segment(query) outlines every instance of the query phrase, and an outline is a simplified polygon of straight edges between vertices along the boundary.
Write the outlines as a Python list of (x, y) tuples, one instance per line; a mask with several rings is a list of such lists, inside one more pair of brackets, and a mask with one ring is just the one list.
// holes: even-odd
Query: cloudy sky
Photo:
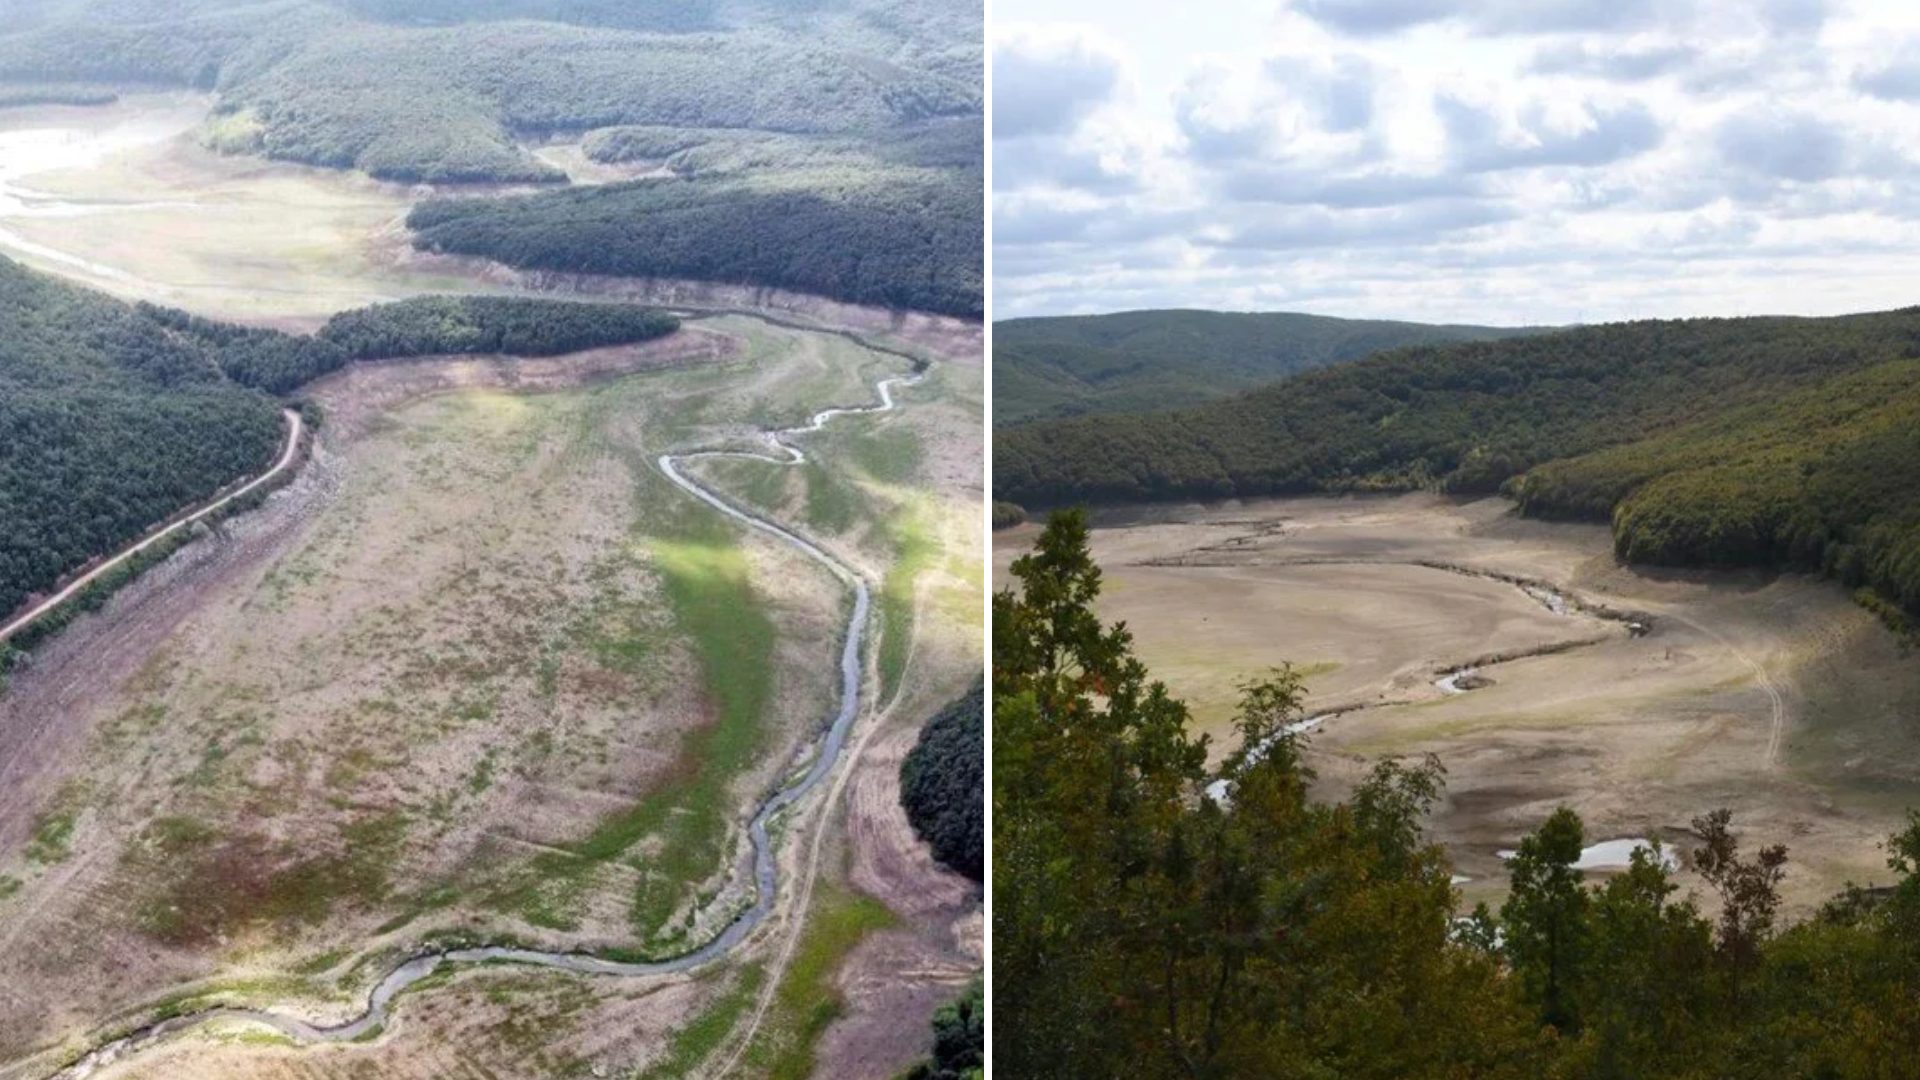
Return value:
[(1506, 324), (1588, 322), (1651, 316), (1833, 313), (1920, 304), (1920, 3), (1898, 0), (1206, 0), (1186, 5), (1140, 0), (999, 0), (994, 35), (995, 317), (1183, 306)]

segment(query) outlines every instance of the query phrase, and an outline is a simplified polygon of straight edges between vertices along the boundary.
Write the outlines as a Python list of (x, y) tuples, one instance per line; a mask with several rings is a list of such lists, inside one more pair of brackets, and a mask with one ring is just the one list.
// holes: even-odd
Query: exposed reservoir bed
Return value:
[[(1685, 850), (1691, 818), (1725, 805), (1750, 841), (1790, 846), (1789, 903), (1809, 908), (1845, 885), (1884, 876), (1882, 842), (1920, 791), (1920, 666), (1835, 584), (1804, 576), (1649, 573), (1617, 566), (1605, 528), (1519, 520), (1503, 500), (1460, 501), (1417, 496), (1274, 500), (1161, 507), (1105, 515), (1092, 538), (1104, 575), (1103, 617), (1126, 621), (1151, 672), (1192, 705), (1196, 726), (1214, 736), (1216, 760), (1225, 750), (1239, 682), (1290, 662), (1306, 676), (1309, 759), (1328, 795), (1337, 794), (1379, 757), (1436, 753), (1448, 770), (1448, 795), (1432, 820), (1432, 835), (1450, 847), (1469, 899), (1497, 897), (1506, 880), (1501, 855), (1563, 803), (1582, 814), (1590, 842), (1643, 837)], [(1038, 530), (1034, 524), (995, 537), (998, 577)]]

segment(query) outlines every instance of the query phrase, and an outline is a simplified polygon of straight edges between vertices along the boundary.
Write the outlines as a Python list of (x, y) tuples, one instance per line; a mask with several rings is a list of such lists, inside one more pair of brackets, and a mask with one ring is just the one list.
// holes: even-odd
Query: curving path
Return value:
[(729, 953), (771, 915), (778, 884), (777, 864), (768, 826), (779, 813), (812, 791), (831, 773), (841, 755), (858, 714), (863, 676), (862, 651), (871, 611), (871, 589), (865, 577), (799, 533), (737, 505), (684, 473), (683, 466), (690, 461), (720, 458), (752, 459), (794, 467), (808, 458), (790, 439), (819, 431), (836, 416), (887, 412), (895, 409), (894, 389), (920, 382), (925, 362), (913, 357), (915, 373), (881, 380), (875, 386), (877, 404), (824, 410), (803, 426), (761, 433), (769, 452), (706, 450), (660, 456), (658, 466), (674, 484), (721, 513), (792, 546), (825, 567), (852, 590), (854, 600), (841, 653), (841, 703), (819, 753), (805, 775), (779, 789), (764, 802), (749, 823), (756, 885), (755, 902), (705, 944), (684, 954), (654, 962), (616, 962), (588, 954), (493, 946), (449, 950), (414, 956), (391, 971), (371, 992), (365, 1012), (343, 1025), (319, 1026), (294, 1016), (259, 1009), (220, 1007), (161, 1021), (98, 1048), (55, 1075), (56, 1080), (77, 1080), (185, 1031), (217, 1019), (236, 1019), (264, 1025), (302, 1043), (348, 1043), (377, 1031), (389, 1020), (391, 1002), (406, 989), (446, 966), (504, 963), (560, 970), (585, 976), (650, 977), (679, 973), (702, 966)]
[(282, 410), (289, 426), (285, 446), (276, 464), (268, 471), (239, 489), (141, 540), (74, 581), (59, 592), (0, 627), (0, 644), (4, 642), (33, 622), (79, 593), (102, 576), (166, 538), (202, 520), (280, 476), (294, 465), (304, 427), (302, 418), (297, 411)]
[(1735, 658), (1751, 669), (1770, 701), (1771, 719), (1770, 731), (1763, 764), (1769, 769), (1778, 769), (1780, 749), (1784, 739), (1788, 718), (1788, 710), (1785, 697), (1780, 687), (1764, 664), (1750, 656), (1723, 635), (1706, 625), (1692, 618), (1668, 612), (1667, 617), (1685, 624), (1711, 638), (1728, 650)]

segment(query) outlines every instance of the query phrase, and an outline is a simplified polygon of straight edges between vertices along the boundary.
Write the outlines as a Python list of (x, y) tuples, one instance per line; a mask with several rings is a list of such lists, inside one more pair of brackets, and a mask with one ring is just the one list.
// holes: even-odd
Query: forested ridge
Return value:
[(677, 318), (655, 309), (621, 304), (577, 302), (523, 297), (429, 296), (345, 312), (331, 318), (319, 335), (320, 340), (341, 348), (350, 359), (380, 359), (462, 353), (497, 353), (522, 356), (550, 356), (658, 338), (679, 329)]
[(915, 832), (929, 843), (937, 860), (978, 882), (984, 878), (984, 685), (976, 685), (972, 691), (949, 705), (929, 721), (901, 767), (902, 803)]
[(642, 342), (674, 332), (679, 320), (656, 309), (628, 305), (517, 297), (427, 296), (343, 312), (331, 317), (316, 335), (304, 336), (229, 324), (149, 304), (138, 305), (139, 314), (208, 350), (221, 371), (239, 385), (282, 394), (357, 360), (393, 359), (458, 354), (499, 354), (521, 356), (552, 356), (607, 346)]
[[(976, 317), (983, 313), (984, 67), (983, 9), (967, 0), (743, 0), (734, 4), (531, 0), (62, 0), (0, 15), (0, 106), (11, 100), (109, 101), (115, 88), (194, 87), (217, 95), (200, 140), (222, 153), (259, 155), (410, 183), (551, 185), (540, 194), (425, 202), (410, 219), (418, 246), (538, 270), (701, 280), (809, 292), (854, 303)], [(600, 164), (660, 163), (667, 175), (568, 188), (569, 175), (534, 150), (546, 140), (576, 141)]]
[(1536, 328), (1507, 328), (1346, 319), (1294, 313), (1240, 313), (1191, 310), (1147, 310), (1088, 316), (1018, 318), (996, 322), (993, 355), (996, 427), (1077, 415), (1162, 409), (1220, 399), (1298, 372), (1407, 345), (1496, 339), (1542, 332)]
[[(1289, 672), (1246, 685), (1234, 745), (1214, 769), (1205, 738), (1189, 735), (1189, 713), (1135, 658), (1127, 629), (1098, 622), (1099, 569), (1088, 556), (1085, 515), (1067, 512), (1052, 519), (1032, 552), (1011, 567), (1017, 585), (995, 597), (993, 618), (995, 1067), (1007, 1075), (1034, 1078), (1340, 1077), (1344, 1080), (1469, 1077), (1485, 1080), (1890, 1080), (1911, 1075), (1920, 1055), (1920, 814), (1889, 840), (1879, 888), (1851, 887), (1804, 921), (1782, 917), (1780, 887), (1796, 856), (1772, 837), (1743, 836), (1727, 811), (1702, 806), (1680, 851), (1710, 895), (1682, 894), (1663, 858), (1642, 850), (1627, 871), (1593, 884), (1574, 866), (1588, 837), (1571, 809), (1546, 812), (1509, 861), (1510, 894), (1499, 910), (1460, 911), (1445, 851), (1424, 837), (1426, 815), (1446, 791), (1438, 761), (1380, 761), (1344, 801), (1316, 800), (1299, 737), (1284, 730), (1301, 716), (1301, 681)], [(1216, 780), (1228, 784), (1226, 799), (1206, 794)]]
[[(722, 164), (692, 156), (703, 147), (689, 147), (672, 154), (686, 174), (506, 199), (442, 199), (420, 205), (408, 218), (416, 246), (430, 251), (478, 256), (529, 269), (625, 276), (687, 278), (804, 291), (854, 303), (978, 318), (983, 313), (983, 166), (977, 153), (970, 168), (889, 163), (875, 150), (836, 151), (797, 160), (773, 154), (762, 163), (749, 159)], [(977, 146), (978, 131), (962, 133)]]
[(1630, 560), (1675, 565), (1787, 565), (1826, 571), (1873, 592), (1862, 599), (1920, 612), (1920, 437), (1914, 422), (1920, 394), (1913, 357), (1920, 356), (1920, 308), (1855, 316), (1647, 321), (1567, 330), (1516, 340), (1406, 349), (1297, 376), (1235, 399), (1183, 410), (1045, 423), (999, 433), (995, 444), (996, 495), (1026, 505), (1435, 488), (1465, 494), (1505, 491), (1530, 515), (1612, 522), (1620, 555)]
[(280, 411), (272, 401), (225, 378), (214, 356), (118, 301), (55, 282), (0, 258), (0, 523), (0, 613), (10, 613), (88, 559), (116, 549), (183, 507), (205, 499), (233, 480), (270, 464), (282, 438)]
[(75, 569), (138, 538), (147, 528), (271, 463), (281, 443), (283, 425), (274, 398), (355, 360), (478, 352), (520, 355), (551, 355), (651, 339), (677, 330), (677, 319), (649, 308), (529, 298), (429, 297), (341, 313), (312, 338), (227, 324), (152, 305), (131, 305), (45, 277), (0, 257), (0, 523), (0, 615), (10, 613)]
[(982, 114), (982, 14), (963, 0), (843, 0), (810, 4), (509, 0), (71, 0), (58, 4), (32, 3), (0, 16), (0, 89), (6, 84), (86, 82), (136, 86), (183, 86), (219, 92), (222, 117), (210, 134), (224, 148), (410, 182), (563, 182), (566, 176), (519, 145), (523, 137), (633, 124), (872, 134), (934, 118)]

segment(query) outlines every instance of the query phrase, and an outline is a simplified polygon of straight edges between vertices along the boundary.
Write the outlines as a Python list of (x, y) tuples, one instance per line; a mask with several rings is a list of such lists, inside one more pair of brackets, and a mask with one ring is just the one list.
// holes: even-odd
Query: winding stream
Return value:
[[(78, 1080), (185, 1031), (220, 1018), (261, 1024), (302, 1043), (344, 1043), (374, 1034), (388, 1022), (392, 1002), (400, 993), (445, 967), (503, 963), (558, 970), (586, 976), (651, 977), (679, 973), (708, 964), (732, 951), (771, 915), (778, 884), (776, 856), (769, 829), (774, 817), (817, 787), (837, 763), (859, 711), (862, 679), (862, 651), (871, 612), (871, 589), (861, 574), (800, 534), (737, 505), (684, 473), (683, 466), (690, 461), (725, 458), (758, 460), (793, 467), (808, 461), (804, 451), (788, 440), (820, 431), (838, 416), (882, 413), (895, 409), (894, 389), (917, 384), (924, 376), (924, 362), (914, 358), (915, 373), (881, 380), (875, 384), (876, 405), (825, 409), (804, 426), (761, 432), (768, 451), (706, 450), (660, 456), (657, 466), (674, 484), (721, 513), (792, 546), (825, 567), (854, 593), (842, 651), (840, 705), (820, 750), (806, 774), (769, 795), (749, 823), (756, 886), (754, 903), (705, 944), (678, 956), (648, 963), (607, 960), (590, 954), (498, 946), (452, 949), (422, 954), (401, 963), (373, 988), (365, 1012), (348, 1023), (326, 1027), (270, 1010), (223, 1006), (164, 1020), (97, 1048), (55, 1075), (56, 1080)], [(875, 348), (892, 355), (906, 356), (895, 349)]]

